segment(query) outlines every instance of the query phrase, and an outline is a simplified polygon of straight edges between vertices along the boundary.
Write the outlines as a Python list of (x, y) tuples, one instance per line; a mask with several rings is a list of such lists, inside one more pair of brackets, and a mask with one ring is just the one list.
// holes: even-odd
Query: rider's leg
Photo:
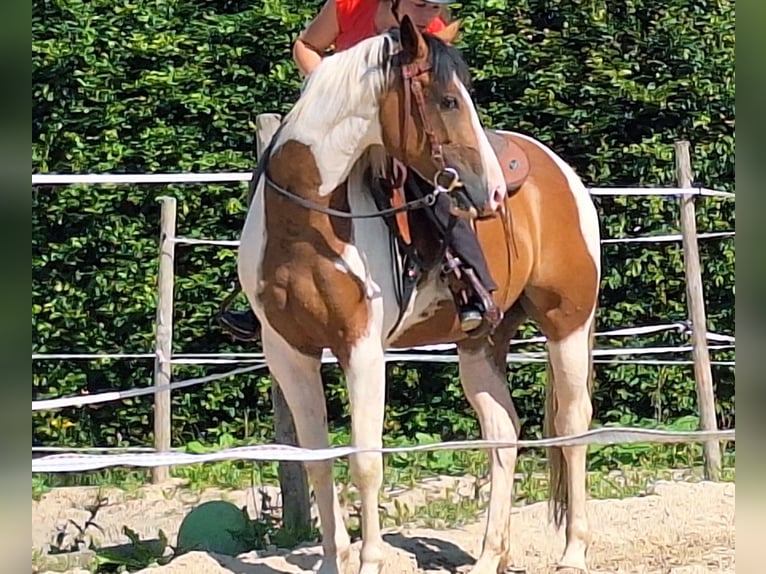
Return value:
[[(475, 233), (467, 221), (460, 218), (455, 218), (450, 232), (448, 245), (460, 260), (465, 271), (474, 273), (477, 280), (489, 294), (488, 301), (490, 305), (494, 306), (491, 297), (492, 292), (496, 290), (497, 286), (489, 270), (485, 257)], [(462, 328), (466, 333), (480, 327), (484, 313), (491, 315), (490, 324), (499, 319), (497, 309), (488, 309), (477, 300), (472, 298), (466, 300), (456, 297)], [(442, 227), (446, 228), (450, 221), (450, 201), (448, 197), (440, 194), (434, 207), (434, 212)]]
[(455, 254), (458, 256), (464, 265), (473, 269), (482, 285), (491, 293), (498, 288), (490, 272), (483, 252), (475, 234), (468, 224), (465, 220), (461, 220), (453, 227), (450, 246)]
[[(255, 341), (260, 338), (260, 324), (251, 307), (244, 311), (236, 311), (229, 308), (235, 297), (240, 293), (241, 287), (237, 284), (235, 290), (227, 296), (221, 306), (221, 310), (216, 314), (214, 318), (220, 327), (235, 339), (247, 342)], [(252, 184), (248, 196), (248, 209), (250, 206), (254, 191)]]

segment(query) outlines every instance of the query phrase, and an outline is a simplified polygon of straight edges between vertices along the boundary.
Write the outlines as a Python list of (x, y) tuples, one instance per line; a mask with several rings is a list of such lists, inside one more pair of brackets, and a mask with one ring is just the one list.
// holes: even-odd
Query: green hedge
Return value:
[[(464, 21), (461, 45), (474, 71), (475, 98), (488, 125), (532, 134), (563, 155), (592, 186), (674, 186), (673, 141), (685, 137), (692, 142), (695, 177), (707, 187), (734, 190), (734, 4), (726, 1), (636, 0), (615, 5), (602, 0), (519, 1), (487, 0), (458, 4), (453, 12)], [(255, 115), (265, 112), (286, 112), (301, 86), (290, 57), (290, 42), (318, 7), (315, 1), (116, 3), (111, 1), (33, 0), (33, 168), (35, 172), (249, 171), (253, 164)], [(33, 352), (151, 352), (153, 341), (160, 195), (171, 194), (179, 200), (179, 233), (186, 236), (236, 238), (244, 218), (245, 185), (103, 186), (36, 187), (33, 214)], [(685, 294), (680, 244), (606, 244), (598, 329), (685, 320)], [(600, 423), (668, 422), (696, 412), (692, 366), (598, 365), (595, 416)], [(477, 426), (450, 365), (391, 365), (387, 428), (391, 437), (430, 433), (449, 438), (477, 435)], [(236, 274), (234, 252), (218, 247), (177, 247), (174, 352), (214, 352), (253, 350), (228, 341), (209, 321)], [(262, 375), (248, 375), (173, 394), (174, 443), (196, 438), (212, 440), (221, 432), (267, 440), (271, 435), (269, 379)], [(148, 444), (151, 440), (151, 396), (88, 408), (33, 413), (33, 442), (45, 445)], [(33, 367), (33, 394), (36, 399), (148, 385), (151, 379), (152, 360), (36, 362)], [(674, 198), (596, 197), (604, 237), (677, 232), (678, 208)], [(732, 239), (701, 242), (709, 329), (734, 332), (734, 248)], [(509, 379), (527, 437), (540, 432), (544, 368), (534, 365), (514, 365)], [(704, 198), (697, 203), (700, 232), (734, 228), (734, 201)], [(734, 426), (734, 368), (714, 368), (720, 424)], [(327, 367), (331, 422), (336, 428), (345, 425), (343, 381), (336, 368)], [(669, 331), (640, 339), (598, 340), (599, 346), (683, 344), (687, 339)], [(226, 370), (231, 366), (175, 368), (176, 379)], [(715, 352), (714, 359), (733, 359), (733, 352)]]

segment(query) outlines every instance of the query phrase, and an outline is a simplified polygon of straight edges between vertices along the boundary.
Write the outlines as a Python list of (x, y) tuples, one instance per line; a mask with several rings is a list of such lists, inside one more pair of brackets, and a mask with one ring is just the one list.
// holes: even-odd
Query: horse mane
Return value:
[(303, 85), (299, 99), (284, 118), (285, 129), (283, 135), (284, 140), (296, 136), (296, 130), (301, 134), (310, 133), (325, 126), (334, 126), (344, 117), (348, 115), (350, 109), (361, 111), (368, 107), (371, 114), (375, 111), (375, 104), (388, 85), (392, 56), (399, 43), (389, 34), (382, 34), (367, 39), (348, 49), (324, 58), (307, 78)]
[[(324, 58), (304, 82), (299, 99), (285, 117), (283, 123), (285, 128), (282, 138), (287, 139), (296, 136), (295, 129), (305, 134), (329, 125), (334, 126), (347, 114), (349, 109), (364, 110), (366, 104), (371, 114), (375, 112), (375, 104), (389, 85), (394, 67), (398, 64), (398, 54), (400, 47), (400, 29), (392, 28), (386, 32), (366, 39), (352, 47)], [(457, 49), (431, 34), (424, 33), (423, 37), (429, 48), (429, 61), (437, 90), (443, 91), (452, 81), (455, 74), (469, 91), (471, 84), (469, 67)]]
[[(348, 150), (350, 142), (358, 141), (358, 120), (369, 121), (377, 112), (377, 103), (394, 78), (394, 70), (400, 66), (399, 57), (401, 45), (399, 28), (392, 28), (386, 32), (366, 39), (352, 47), (324, 58), (305, 80), (299, 98), (284, 118), (277, 132), (272, 138), (254, 170), (248, 195), (248, 205), (252, 199), (260, 179), (266, 170), (272, 152), (284, 142), (292, 139), (306, 143), (311, 142), (353, 155), (354, 150)], [(438, 92), (446, 90), (455, 77), (470, 90), (470, 76), (469, 67), (458, 50), (435, 36), (424, 32), (423, 37), (428, 49), (432, 79)], [(374, 172), (382, 175), (386, 170), (386, 155), (380, 149), (364, 154), (355, 160), (371, 166)]]

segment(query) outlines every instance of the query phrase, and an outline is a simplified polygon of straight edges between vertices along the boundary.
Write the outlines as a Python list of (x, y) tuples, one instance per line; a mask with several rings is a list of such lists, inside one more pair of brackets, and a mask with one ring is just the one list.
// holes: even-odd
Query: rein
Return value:
[(355, 214), (323, 206), (299, 196), (283, 188), (272, 181), (264, 172), (263, 176), (270, 187), (272, 189), (296, 204), (309, 209), (331, 216), (349, 219), (362, 219), (382, 217), (416, 209), (433, 206), (436, 202), (438, 194), (449, 191), (445, 188), (436, 187), (434, 191), (419, 198), (408, 202), (400, 206), (381, 210), (365, 214)]
[(408, 124), (407, 120), (411, 114), (411, 102), (413, 95), (415, 100), (424, 131), (428, 138), (431, 148), (431, 156), (440, 167), (440, 171), (445, 171), (447, 167), (443, 156), (442, 145), (438, 140), (426, 113), (424, 96), (421, 83), (417, 77), (431, 70), (431, 65), (418, 65), (414, 63), (402, 64), (402, 77), (404, 84), (404, 100), (402, 124), (402, 135), (401, 139), (402, 149), (406, 149), (406, 145), (408, 133)]

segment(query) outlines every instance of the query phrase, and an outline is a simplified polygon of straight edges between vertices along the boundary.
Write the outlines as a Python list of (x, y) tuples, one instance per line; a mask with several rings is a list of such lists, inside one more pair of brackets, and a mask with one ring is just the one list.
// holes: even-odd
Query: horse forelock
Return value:
[(468, 65), (457, 48), (446, 43), (440, 39), (425, 32), (423, 36), (428, 47), (429, 53), (429, 62), (431, 66), (434, 80), (438, 90), (442, 91), (446, 89), (456, 76), (465, 87), (469, 90), (471, 89), (471, 79), (470, 70)]
[[(428, 61), (431, 71), (432, 79), (436, 88), (440, 92), (446, 90), (453, 81), (455, 76), (469, 91), (471, 87), (471, 76), (469, 66), (458, 49), (435, 36), (427, 32), (422, 35), (428, 49)], [(398, 49), (400, 45), (400, 29), (392, 29), (388, 33), (395, 42)], [(396, 54), (391, 54), (392, 63), (396, 61)]]

